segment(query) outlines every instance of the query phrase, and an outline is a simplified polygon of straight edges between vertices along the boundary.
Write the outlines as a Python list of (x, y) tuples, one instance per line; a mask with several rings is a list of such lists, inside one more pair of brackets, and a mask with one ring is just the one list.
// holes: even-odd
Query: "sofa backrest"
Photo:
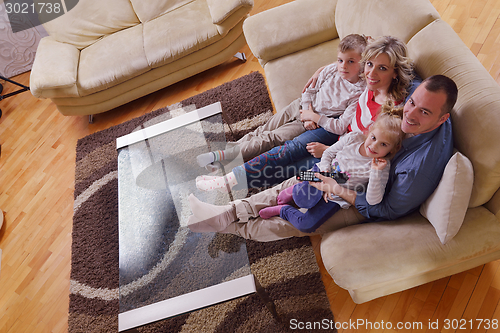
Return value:
[(335, 15), (335, 20), (338, 33), (340, 38), (352, 33), (356, 33), (374, 37), (378, 37), (386, 35), (392, 35), (406, 42), (421, 29), (436, 19), (440, 18), (439, 14), (429, 1), (415, 0), (378, 0), (374, 1), (358, 0), (338, 0)]
[(428, 0), (379, 0), (375, 1), (357, 0), (338, 0), (335, 16), (336, 27), (340, 38), (351, 33), (358, 33), (378, 37), (384, 35), (392, 35), (398, 37), (407, 43), (410, 57), (415, 63), (417, 73), (424, 78), (436, 74), (442, 74), (454, 79), (459, 89), (458, 101), (451, 115), (453, 125), (454, 141), (455, 147), (472, 161), (474, 172), (474, 183), (469, 206), (476, 207), (487, 203), (500, 188), (500, 107), (500, 87), (476, 57), (447, 23), (442, 21), (439, 14)]
[(142, 23), (152, 20), (164, 14), (188, 3), (195, 0), (156, 0), (152, 1), (136, 0), (130, 0), (137, 16)]
[(80, 50), (94, 43), (100, 39), (116, 32), (139, 24), (140, 22), (129, 0), (79, 0), (77, 5), (67, 13), (42, 25), (52, 38), (60, 42), (67, 43), (75, 46)]

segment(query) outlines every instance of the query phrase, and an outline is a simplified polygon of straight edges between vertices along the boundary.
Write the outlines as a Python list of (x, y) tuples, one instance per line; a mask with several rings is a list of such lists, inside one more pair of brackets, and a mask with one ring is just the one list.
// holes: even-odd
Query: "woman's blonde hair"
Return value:
[(381, 108), (380, 112), (377, 117), (375, 121), (369, 128), (368, 133), (372, 132), (373, 130), (377, 128), (383, 132), (394, 144), (394, 149), (384, 158), (391, 159), (400, 148), (405, 135), (401, 128), (402, 119), (403, 115), (403, 106), (395, 106), (392, 101), (387, 101)]
[(406, 90), (413, 78), (413, 66), (412, 62), (408, 56), (408, 50), (406, 44), (398, 38), (391, 36), (382, 36), (371, 42), (367, 46), (361, 60), (363, 67), (367, 61), (381, 54), (387, 54), (390, 60), (390, 63), (395, 69), (397, 76), (392, 82), (388, 90), (389, 94), (397, 101), (403, 100), (407, 94)]

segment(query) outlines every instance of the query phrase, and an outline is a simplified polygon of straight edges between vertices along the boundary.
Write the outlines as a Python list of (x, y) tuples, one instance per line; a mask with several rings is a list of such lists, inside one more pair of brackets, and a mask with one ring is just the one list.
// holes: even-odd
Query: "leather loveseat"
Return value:
[(36, 98), (51, 98), (63, 115), (92, 115), (106, 111), (148, 94), (227, 61), (246, 44), (241, 25), (253, 6), (253, 0), (79, 0), (77, 5), (65, 14), (43, 25), (50, 36), (41, 39), (31, 71), (30, 84), (31, 92)]
[(454, 145), (458, 152), (449, 162), (438, 188), (419, 211), (398, 220), (352, 225), (322, 235), (321, 252), (324, 265), (338, 286), (348, 290), (356, 303), (364, 302), (464, 271), (500, 258), (500, 87), (449, 25), (441, 19), (439, 14), (428, 0), (298, 0), (249, 17), (243, 27), (249, 47), (264, 69), (271, 95), (277, 111), (281, 109), (298, 96), (307, 80), (317, 68), (336, 60), (336, 51), (339, 39), (353, 32), (376, 37), (386, 35), (397, 36), (407, 43), (417, 73), (424, 78), (434, 74), (443, 74), (452, 78), (459, 88), (459, 97), (451, 116), (453, 125)]

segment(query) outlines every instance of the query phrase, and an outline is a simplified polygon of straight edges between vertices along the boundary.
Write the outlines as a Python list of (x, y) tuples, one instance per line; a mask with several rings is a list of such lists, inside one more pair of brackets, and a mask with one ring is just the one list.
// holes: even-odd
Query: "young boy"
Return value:
[[(314, 88), (307, 88), (302, 96), (277, 113), (265, 124), (243, 137), (235, 143), (227, 145), (232, 147), (222, 151), (208, 152), (197, 157), (198, 164), (202, 167), (206, 166), (210, 171), (213, 166), (212, 162), (228, 159), (234, 159), (240, 152), (244, 161), (247, 161), (254, 157), (286, 142), (307, 131), (311, 131), (315, 138), (323, 139), (333, 144), (339, 135), (343, 134), (345, 130), (341, 128), (343, 123), (349, 124), (352, 119), (343, 119), (344, 112), (351, 116), (355, 113), (345, 111), (351, 108), (355, 110), (360, 95), (365, 90), (366, 84), (360, 77), (362, 67), (359, 62), (367, 44), (367, 39), (362, 35), (352, 34), (343, 38), (339, 45), (337, 62), (327, 66), (322, 70)], [(300, 119), (301, 110), (318, 113), (319, 117), (318, 122), (310, 121), (302, 123)], [(332, 120), (338, 118), (337, 122)]]

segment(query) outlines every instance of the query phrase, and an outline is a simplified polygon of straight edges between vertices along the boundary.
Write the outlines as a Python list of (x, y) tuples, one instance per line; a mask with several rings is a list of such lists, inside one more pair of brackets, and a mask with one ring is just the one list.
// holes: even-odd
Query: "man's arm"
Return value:
[(397, 175), (389, 190), (385, 194), (383, 199), (378, 205), (369, 205), (366, 199), (366, 193), (358, 194), (355, 201), (355, 205), (359, 212), (369, 220), (374, 221), (392, 220), (408, 214), (416, 210), (432, 193), (435, 187), (434, 182), (428, 179), (422, 179), (422, 177), (416, 177), (416, 170), (408, 170)]

